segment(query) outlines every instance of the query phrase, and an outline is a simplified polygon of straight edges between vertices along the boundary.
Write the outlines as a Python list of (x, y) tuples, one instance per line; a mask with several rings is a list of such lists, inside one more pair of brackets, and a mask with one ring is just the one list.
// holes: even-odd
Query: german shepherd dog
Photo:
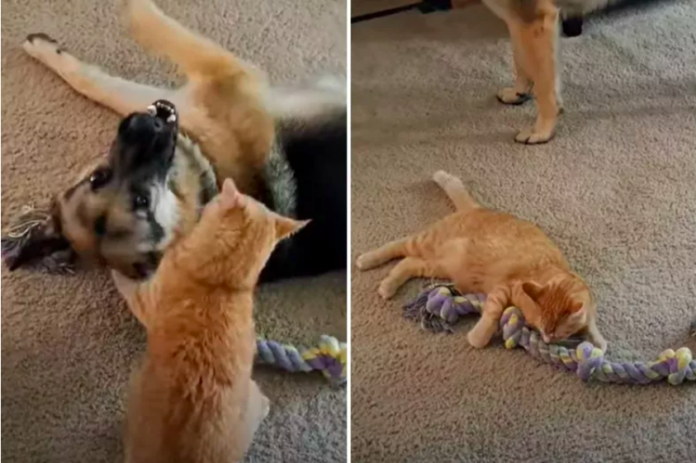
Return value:
[(167, 16), (149, 0), (129, 0), (125, 3), (133, 37), (147, 50), (170, 59), (188, 79), (185, 85), (175, 90), (157, 88), (110, 76), (95, 66), (80, 61), (44, 34), (30, 34), (23, 46), (27, 53), (55, 72), (80, 94), (124, 116), (107, 157), (81, 174), (71, 186), (56, 196), (43, 219), (24, 216), (16, 223), (23, 232), (3, 238), (3, 253), (10, 270), (31, 262), (53, 260), (52, 269), (75, 257), (105, 265), (129, 278), (144, 279), (154, 272), (165, 248), (192, 230), (205, 204), (213, 198), (225, 178), (232, 178), (242, 191), (259, 199), (269, 208), (285, 216), (311, 220), (310, 224), (276, 249), (262, 275), (262, 281), (317, 274), (346, 267), (347, 215), (347, 118), (345, 80), (328, 78), (292, 87), (270, 87), (261, 73), (218, 45), (190, 31)]
[(581, 17), (589, 13), (622, 3), (628, 4), (635, 0), (481, 0), (485, 5), (506, 23), (511, 38), (516, 78), (513, 86), (501, 89), (496, 96), (501, 103), (512, 105), (519, 105), (534, 97), (537, 105), (537, 117), (534, 126), (522, 130), (514, 137), (517, 142), (528, 144), (539, 144), (547, 142), (553, 137), (558, 115), (562, 110), (561, 86), (557, 59), (560, 16)]

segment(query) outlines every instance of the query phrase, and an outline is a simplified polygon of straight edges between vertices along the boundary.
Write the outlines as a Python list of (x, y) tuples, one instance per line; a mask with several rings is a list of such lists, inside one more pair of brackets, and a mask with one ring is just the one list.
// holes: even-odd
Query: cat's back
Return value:
[(456, 213), (448, 217), (437, 226), (450, 229), (447, 238), (439, 245), (438, 254), (439, 262), (451, 278), (458, 281), (464, 275), (474, 279), (465, 286), (484, 291), (504, 280), (550, 265), (566, 269), (568, 265), (560, 250), (541, 228), (530, 222), (502, 212), (481, 208), (464, 213)]
[(196, 291), (187, 291), (188, 297), (174, 301), (169, 297), (162, 298), (157, 303), (169, 305), (165, 312), (148, 327), (148, 347), (142, 366), (133, 377), (128, 408), (128, 425), (127, 430), (129, 462), (229, 463), (241, 459), (245, 448), (235, 442), (233, 433), (221, 434), (221, 430), (235, 429), (240, 421), (248, 399), (254, 353), (255, 339), (251, 316), (235, 316), (235, 311), (229, 309), (236, 305), (245, 313), (249, 300), (235, 301), (225, 297), (217, 299), (213, 295), (203, 299), (196, 297)]
[(454, 228), (457, 237), (465, 237), (472, 240), (483, 241), (514, 242), (518, 245), (535, 242), (553, 245), (550, 239), (541, 228), (529, 221), (516, 217), (511, 214), (483, 208), (479, 208), (466, 212), (459, 212), (447, 217), (449, 223), (446, 225)]

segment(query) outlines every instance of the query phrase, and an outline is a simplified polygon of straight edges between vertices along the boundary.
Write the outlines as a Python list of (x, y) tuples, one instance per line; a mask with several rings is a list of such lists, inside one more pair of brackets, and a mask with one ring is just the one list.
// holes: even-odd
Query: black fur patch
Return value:
[(308, 225), (290, 238), (281, 242), (272, 255), (261, 276), (261, 281), (270, 281), (282, 278), (313, 275), (346, 268), (347, 238), (347, 117), (345, 113), (334, 117), (331, 121), (317, 127), (294, 130), (291, 124), (281, 129), (280, 138), (285, 158), (292, 172), (296, 186), (295, 205), (295, 218), (312, 220)]

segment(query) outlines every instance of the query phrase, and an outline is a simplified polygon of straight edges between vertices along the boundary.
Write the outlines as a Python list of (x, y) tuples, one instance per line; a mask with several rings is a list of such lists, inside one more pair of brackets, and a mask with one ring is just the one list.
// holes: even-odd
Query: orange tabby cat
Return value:
[(269, 411), (269, 402), (251, 378), (256, 339), (252, 314), (253, 292), (262, 269), (278, 241), (292, 234), (305, 224), (275, 214), (253, 199), (238, 192), (229, 178), (217, 198), (207, 206), (193, 232), (169, 249), (151, 280), (139, 286), (133, 281), (115, 275), (118, 288), (126, 298), (134, 314), (147, 330), (147, 350), (141, 369), (133, 376), (128, 408), (125, 444), (126, 462), (159, 463), (224, 463), (240, 461), (244, 456), (260, 423)]
[(539, 331), (546, 342), (563, 340), (577, 333), (583, 334), (597, 347), (606, 350), (607, 344), (596, 326), (596, 304), (589, 288), (580, 276), (572, 272), (561, 252), (542, 230), (533, 224), (510, 215), (485, 209), (476, 203), (467, 192), (459, 179), (439, 170), (433, 177), (456, 206), (457, 211), (436, 223), (426, 230), (413, 236), (392, 242), (360, 256), (357, 260), (357, 267), (362, 270), (370, 269), (393, 259), (404, 257), (381, 283), (378, 294), (387, 299), (394, 295), (397, 289), (412, 277), (448, 278), (454, 282), (458, 290), (464, 293), (480, 292), (488, 294), (480, 320), (468, 334), (470, 345), (480, 348), (486, 346), (497, 330), (499, 321), (505, 308), (513, 304), (521, 309), (528, 323)]

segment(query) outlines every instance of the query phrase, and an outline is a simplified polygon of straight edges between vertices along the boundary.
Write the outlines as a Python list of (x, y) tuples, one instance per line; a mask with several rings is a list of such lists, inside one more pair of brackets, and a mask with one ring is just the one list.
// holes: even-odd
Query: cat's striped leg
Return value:
[(378, 291), (381, 297), (385, 299), (391, 298), (402, 285), (412, 278), (419, 277), (443, 277), (437, 270), (437, 266), (422, 259), (413, 257), (407, 257), (401, 261), (393, 268), (385, 279), (381, 283)]
[(596, 325), (596, 321), (593, 319), (589, 321), (585, 334), (585, 338), (589, 341), (596, 347), (602, 350), (602, 352), (606, 352), (608, 346), (607, 342), (601, 334), (598, 329)]
[(467, 338), (471, 346), (477, 348), (482, 348), (489, 344), (492, 338), (498, 330), (498, 326), (504, 310), (509, 302), (509, 291), (504, 288), (498, 288), (488, 294), (482, 310), (482, 316), (473, 328), (468, 333)]
[(376, 249), (363, 254), (358, 257), (356, 261), (356, 266), (361, 270), (368, 270), (383, 264), (397, 258), (404, 257), (406, 254), (406, 244), (409, 239), (402, 239), (400, 240), (392, 241)]

